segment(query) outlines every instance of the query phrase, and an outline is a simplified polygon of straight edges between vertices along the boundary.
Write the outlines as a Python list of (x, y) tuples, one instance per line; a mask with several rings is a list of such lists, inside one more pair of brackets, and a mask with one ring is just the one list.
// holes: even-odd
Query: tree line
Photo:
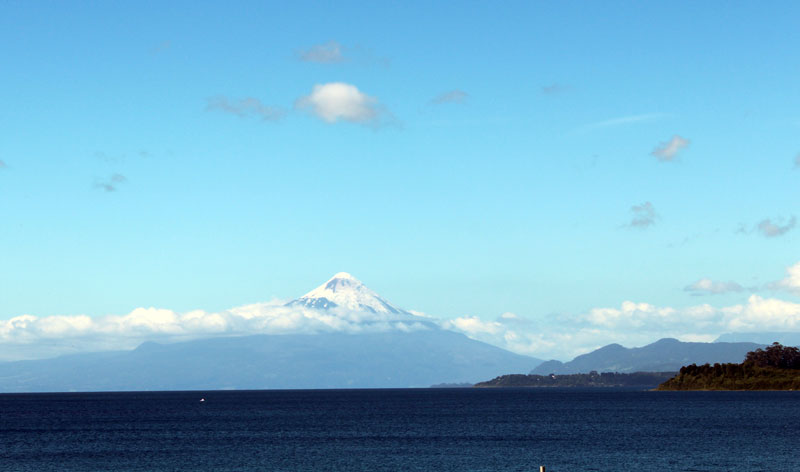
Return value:
[(660, 385), (658, 390), (800, 390), (800, 349), (793, 347), (786, 347), (776, 342), (764, 349), (759, 349), (747, 353), (744, 360), (741, 364), (729, 363), (721, 364), (717, 363), (700, 365), (692, 364), (681, 368), (678, 375)]

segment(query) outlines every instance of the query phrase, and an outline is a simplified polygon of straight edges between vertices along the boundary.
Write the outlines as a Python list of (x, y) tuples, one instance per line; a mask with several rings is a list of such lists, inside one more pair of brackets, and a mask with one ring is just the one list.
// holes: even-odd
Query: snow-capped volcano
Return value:
[(345, 272), (339, 272), (323, 284), (299, 298), (288, 303), (287, 306), (302, 306), (317, 309), (330, 309), (338, 307), (354, 311), (363, 311), (380, 314), (412, 315), (400, 308), (393, 305), (368, 288), (361, 282), (351, 275)]

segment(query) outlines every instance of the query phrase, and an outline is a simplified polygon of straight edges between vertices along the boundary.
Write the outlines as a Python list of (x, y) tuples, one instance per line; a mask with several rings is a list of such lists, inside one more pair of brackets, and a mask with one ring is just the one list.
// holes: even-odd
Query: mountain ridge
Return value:
[(706, 343), (682, 342), (672, 338), (664, 338), (643, 347), (626, 348), (618, 344), (609, 344), (589, 353), (578, 356), (568, 363), (552, 360), (544, 362), (529, 373), (537, 375), (589, 373), (593, 371), (629, 373), (636, 372), (677, 372), (682, 366), (694, 363), (702, 364), (709, 363), (740, 362), (748, 352), (763, 346), (755, 343), (726, 343), (722, 342)]
[(362, 388), (389, 388), (426, 387), (438, 383), (473, 383), (511, 371), (526, 372), (542, 361), (513, 353), (448, 330), (419, 330), (410, 332), (388, 332), (357, 334), (337, 333), (282, 335), (256, 335), (237, 337), (220, 337), (165, 344), (146, 341), (133, 350), (75, 354), (50, 359), (19, 361), (0, 363), (0, 392), (172, 390)]

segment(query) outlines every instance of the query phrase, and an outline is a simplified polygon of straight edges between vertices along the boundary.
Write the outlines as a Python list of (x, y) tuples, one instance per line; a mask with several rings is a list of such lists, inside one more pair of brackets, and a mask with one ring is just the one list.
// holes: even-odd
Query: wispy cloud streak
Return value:
[(574, 130), (576, 132), (585, 132), (602, 129), (653, 121), (670, 116), (670, 115), (662, 113), (651, 113), (647, 114), (633, 115), (614, 118), (582, 125)]
[(215, 111), (234, 115), (241, 118), (250, 117), (258, 117), (265, 121), (277, 121), (284, 117), (286, 113), (283, 109), (276, 107), (265, 105), (257, 98), (249, 97), (237, 100), (232, 100), (222, 96), (207, 99), (206, 111)]

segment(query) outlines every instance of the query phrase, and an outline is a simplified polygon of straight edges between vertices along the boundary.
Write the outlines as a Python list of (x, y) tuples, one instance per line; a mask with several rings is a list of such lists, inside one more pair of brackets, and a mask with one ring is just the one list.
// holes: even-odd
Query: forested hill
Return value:
[(695, 364), (682, 367), (678, 375), (660, 385), (657, 390), (800, 390), (800, 349), (793, 347), (784, 347), (777, 342), (764, 350), (760, 349), (749, 353), (741, 364), (732, 363), (711, 365), (707, 364), (699, 366)]

